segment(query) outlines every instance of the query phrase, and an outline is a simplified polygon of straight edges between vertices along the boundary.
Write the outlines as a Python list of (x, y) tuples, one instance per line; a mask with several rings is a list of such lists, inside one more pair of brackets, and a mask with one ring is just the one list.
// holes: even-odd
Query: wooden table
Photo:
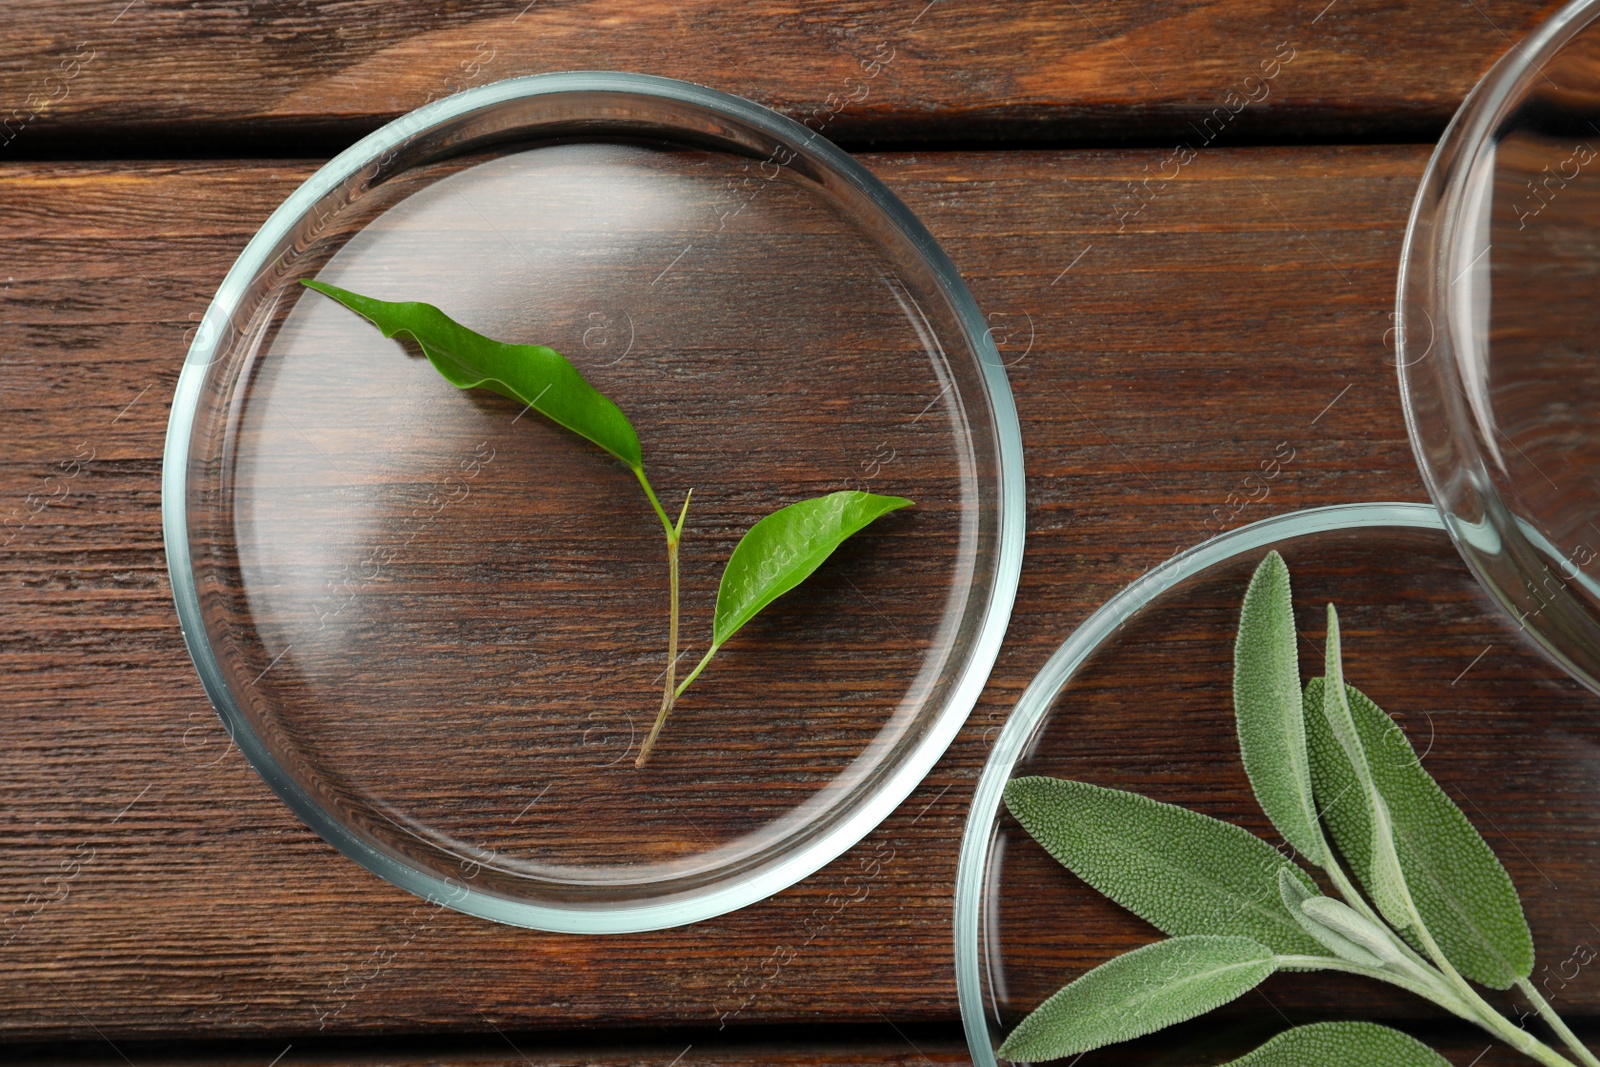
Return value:
[[(706, 4), (688, 0), (527, 0), (398, 4), (379, 0), (12, 0), (0, 16), (0, 518), (0, 831), (0, 1038), (16, 1053), (114, 1062), (773, 1064), (962, 1062), (949, 923), (960, 829), (994, 729), (1050, 652), (1089, 612), (1142, 571), (1211, 530), (1311, 505), (1425, 497), (1404, 433), (1389, 334), (1399, 244), (1417, 178), (1450, 113), (1489, 65), (1558, 5), (1531, 1), (1056, 0)], [(1007, 646), (968, 725), (923, 785), (850, 855), (767, 902), (686, 929), (600, 939), (538, 934), (431, 909), (344, 860), (289, 814), (227, 742), (198, 684), (178, 631), (161, 544), (158, 479), (169, 403), (189, 336), (225, 270), (266, 215), (331, 152), (425, 100), (506, 76), (583, 67), (634, 70), (689, 79), (741, 94), (808, 122), (856, 153), (922, 217), (966, 276), (1008, 360), (1025, 442), (1029, 503), (1026, 564)], [(769, 960), (874, 848), (894, 858), (786, 967)], [(1283, 441), (1298, 457), (1267, 496), (1236, 514), (1229, 495)], [(1428, 1016), (1437, 1045), (1465, 1065), (1487, 1042)], [(1173, 178), (1150, 183), (1182, 142), (1196, 151)], [(1582, 1011), (1600, 1011), (1600, 983), (1590, 982)], [(844, 88), (872, 70), (864, 99)], [(1518, 1062), (1496, 1049), (1481, 1064)]]

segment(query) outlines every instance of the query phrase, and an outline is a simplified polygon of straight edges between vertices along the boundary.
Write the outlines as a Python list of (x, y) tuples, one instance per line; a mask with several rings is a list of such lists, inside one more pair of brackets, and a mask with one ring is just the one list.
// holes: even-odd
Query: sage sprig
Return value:
[(668, 658), (660, 710), (635, 762), (643, 767), (675, 703), (730, 637), (773, 601), (805, 580), (848, 538), (887, 513), (913, 504), (909, 499), (847, 490), (800, 501), (765, 516), (743, 535), (726, 564), (719, 588), (710, 648), (681, 684), (676, 677), (679, 631), (679, 553), (692, 490), (687, 491), (675, 522), (668, 516), (646, 474), (641, 443), (630, 421), (616, 404), (593, 387), (566, 358), (550, 347), (499, 342), (454, 321), (436, 306), (419, 302), (390, 302), (358, 294), (314, 279), (302, 279), (302, 284), (333, 299), (370, 321), (389, 339), (402, 335), (413, 339), (440, 374), (459, 389), (486, 388), (524, 404), (610, 453), (632, 471), (664, 529), (669, 573)]
[[(1192, 1018), (1246, 992), (1275, 971), (1338, 971), (1364, 975), (1410, 991), (1483, 1028), (1546, 1067), (1575, 1067), (1572, 1060), (1493, 1009), (1471, 984), (1520, 989), (1580, 1064), (1600, 1065), (1531, 984), (1534, 949), (1515, 886), (1487, 843), (1425, 769), (1397, 723), (1345, 680), (1337, 612), (1329, 604), (1323, 676), (1300, 685), (1288, 568), (1275, 551), (1258, 566), (1245, 595), (1235, 648), (1234, 713), (1245, 770), (1263, 811), (1298, 857), (1323, 871), (1339, 896), (1326, 896), (1301, 865), (1241, 828), (1132, 793), (1041, 776), (1014, 779), (1004, 791), (1008, 810), (1043, 847), (1085, 882), (1172, 936), (1104, 963), (1070, 983), (1024, 1019), (999, 1048), (1003, 1057), (1033, 1061), (1071, 1056)], [(1227, 1067), (1447, 1067), (1447, 1060), (1405, 1034), (1366, 1023), (1325, 1023), (1290, 1029)]]

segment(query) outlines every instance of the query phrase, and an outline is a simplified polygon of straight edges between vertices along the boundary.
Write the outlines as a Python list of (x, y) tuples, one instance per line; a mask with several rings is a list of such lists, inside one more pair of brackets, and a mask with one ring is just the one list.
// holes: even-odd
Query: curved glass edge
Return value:
[[(163, 455), (161, 502), (164, 547), (181, 633), (201, 681), (230, 738), (282, 801), (321, 838), (372, 873), (426, 900), (496, 922), (553, 932), (598, 934), (646, 932), (698, 922), (748, 906), (793, 885), (843, 854), (892, 813), (926, 776), (963, 726), (988, 680), (1009, 622), (1020, 577), (1026, 517), (1021, 429), (1005, 369), (982, 314), (960, 274), (933, 237), (898, 197), (848, 154), (803, 124), (743, 98), (675, 79), (621, 72), (575, 71), (518, 77), (470, 89), (423, 106), (373, 132), (328, 162), (285, 199), (247, 244), (213, 296), (188, 352), (174, 394)], [(287, 774), (249, 726), (230, 693), (204, 631), (188, 542), (186, 499), (193, 415), (225, 325), (255, 275), (267, 265), (278, 243), (306, 211), (361, 168), (422, 131), (478, 109), (532, 96), (583, 91), (626, 92), (700, 106), (738, 119), (805, 150), (869, 197), (927, 261), (978, 354), (994, 422), (1000, 482), (996, 564), (984, 621), (943, 713), (910, 755), (864, 808), (800, 851), (736, 885), (692, 899), (648, 906), (597, 910), (534, 905), (476, 892), (452, 879), (428, 875), (370, 847), (336, 820)]]
[[(1439, 475), (1429, 460), (1424, 447), (1422, 421), (1412, 399), (1412, 380), (1408, 370), (1432, 354), (1439, 325), (1429, 322), (1427, 349), (1414, 356), (1408, 343), (1407, 290), (1417, 283), (1432, 295), (1437, 258), (1430, 240), (1443, 219), (1459, 214), (1461, 177), (1471, 171), (1473, 161), (1462, 159), (1467, 146), (1478, 145), (1480, 152), (1493, 149), (1491, 136), (1521, 78), (1530, 70), (1537, 72), (1565, 43), (1600, 16), (1600, 0), (1571, 0), (1517, 45), (1513, 45), (1474, 86), (1453, 116), (1423, 171), (1409, 214), (1399, 262), (1394, 319), (1397, 375), (1408, 438), (1424, 484), (1456, 549), (1480, 585), (1511, 620), (1519, 621), (1518, 606), (1477, 553), (1485, 523), (1502, 539), (1523, 539), (1530, 528), (1503, 507), (1493, 507), (1481, 499), (1481, 489), (1472, 491), (1484, 517), (1480, 523), (1456, 513)], [(1526, 627), (1525, 631), (1543, 653), (1569, 675), (1600, 695), (1600, 678), (1594, 677), (1553, 644), (1539, 627)], [(1476, 464), (1482, 469), (1482, 446), (1475, 433), (1462, 446), (1469, 449)], [(1535, 551), (1535, 543), (1525, 540), (1522, 547)], [(1563, 586), (1560, 596), (1572, 606)]]
[(988, 759), (974, 793), (962, 837), (956, 881), (953, 930), (959, 1010), (975, 1067), (998, 1067), (991, 1040), (981, 972), (980, 941), (983, 884), (991, 842), (991, 829), (1013, 768), (1036, 729), (1071, 676), (1095, 648), (1143, 606), (1190, 575), (1228, 559), (1288, 538), (1335, 531), (1387, 527), (1446, 531), (1437, 510), (1428, 504), (1390, 502), (1337, 505), (1293, 512), (1268, 518), (1213, 537), (1172, 557), (1134, 580), (1089, 616), (1048, 659), (1013, 708)]

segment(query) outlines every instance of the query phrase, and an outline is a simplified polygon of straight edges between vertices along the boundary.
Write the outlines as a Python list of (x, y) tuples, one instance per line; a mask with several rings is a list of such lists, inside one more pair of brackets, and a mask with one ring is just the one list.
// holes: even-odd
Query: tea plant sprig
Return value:
[[(1170, 936), (1100, 965), (1067, 985), (1020, 1022), (998, 1050), (1004, 1058), (1030, 1061), (1062, 1058), (1153, 1032), (1230, 1002), (1278, 971), (1338, 971), (1371, 977), (1412, 992), (1477, 1025), (1546, 1067), (1574, 1067), (1574, 1061), (1501, 1015), (1472, 985), (1521, 990), (1579, 1064), (1600, 1065), (1529, 981), (1535, 960), (1532, 939), (1512, 880), (1483, 838), (1427, 772), (1398, 724), (1343, 678), (1338, 614), (1328, 605), (1324, 676), (1300, 683), (1288, 568), (1275, 551), (1259, 565), (1245, 594), (1235, 649), (1234, 707), (1243, 765), (1262, 809), (1296, 855), (1324, 872), (1339, 898), (1326, 896), (1300, 865), (1243, 828), (1135, 794), (1046, 776), (1015, 778), (1004, 790), (1007, 808), (1042, 846), (1086, 883)], [(1290, 1029), (1227, 1067), (1448, 1067), (1447, 1060), (1407, 1035), (1368, 1023), (1324, 1023)]]
[(884, 514), (912, 504), (908, 499), (856, 491), (838, 492), (797, 502), (763, 517), (743, 536), (727, 562), (719, 587), (710, 648), (681, 684), (676, 677), (679, 635), (679, 553), (692, 490), (687, 491), (675, 523), (668, 515), (646, 475), (638, 434), (618, 406), (588, 383), (569, 361), (549, 347), (503, 343), (458, 324), (437, 307), (421, 302), (390, 302), (365, 296), (313, 279), (301, 279), (302, 284), (339, 302), (377, 326), (386, 338), (404, 335), (416, 341), (441, 375), (460, 389), (484, 387), (519, 402), (604, 449), (631, 469), (664, 529), (669, 575), (668, 659), (660, 708), (634, 765), (644, 766), (675, 703), (726, 641), (771, 602), (810, 576), (845, 540)]

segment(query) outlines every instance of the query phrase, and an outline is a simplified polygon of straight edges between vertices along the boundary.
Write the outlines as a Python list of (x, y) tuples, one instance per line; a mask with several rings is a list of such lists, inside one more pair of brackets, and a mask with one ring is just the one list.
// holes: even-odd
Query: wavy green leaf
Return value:
[(1238, 826), (1133, 793), (1073, 781), (1043, 777), (1023, 777), (1009, 782), (1004, 792), (1006, 805), (1019, 822), (1049, 853), (1095, 889), (1170, 935), (1233, 935), (1249, 937), (1284, 955), (1326, 955), (1325, 950), (1300, 927), (1281, 902), (1279, 879), (1283, 874), (1296, 880), (1308, 894), (1318, 891), (1308, 875), (1266, 842)]
[[(1369, 761), (1371, 777), (1390, 812), (1399, 863), (1418, 913), (1449, 962), (1467, 978), (1502, 990), (1532, 973), (1534, 947), (1516, 889), (1495, 854), (1459, 808), (1425, 770), (1401, 727), (1355, 687), (1346, 686), (1347, 705)], [(1363, 886), (1371, 880), (1371, 818), (1356, 774), (1329, 725), (1308, 716), (1313, 781), (1329, 832)], [(1325, 685), (1321, 678), (1308, 681), (1304, 698), (1307, 706), (1321, 706)]]
[(767, 605), (811, 575), (845, 540), (884, 514), (913, 504), (906, 498), (855, 491), (843, 491), (801, 501), (778, 510), (761, 519), (742, 538), (726, 564), (718, 592), (714, 620), (713, 646), (720, 646)]
[(1343, 682), (1340, 626), (1335, 606), (1327, 605), (1327, 624), (1325, 654), (1325, 676), (1336, 683), (1323, 688), (1322, 717), (1336, 739), (1356, 777), (1356, 784), (1368, 807), (1370, 843), (1366, 888), (1379, 912), (1397, 929), (1403, 930), (1411, 925), (1409, 894), (1394, 842), (1391, 814), (1386, 801), (1374, 784), (1365, 747), (1353, 720)]
[(1289, 571), (1280, 554), (1270, 552), (1255, 570), (1244, 598), (1235, 646), (1234, 701), (1237, 728), (1244, 765), (1261, 807), (1285, 840), (1310, 862), (1323, 865), (1327, 848), (1318, 824), (1309, 771)]
[(1245, 1056), (1230, 1062), (1222, 1067), (1451, 1067), (1450, 1062), (1424, 1044), (1396, 1030), (1366, 1022), (1326, 1022), (1303, 1026), (1284, 1032)]
[(1271, 949), (1245, 937), (1192, 936), (1156, 942), (1113, 959), (1081, 976), (1048, 999), (1014, 1029), (998, 1051), (1003, 1058), (1032, 1061), (1057, 1059), (1148, 1034), (1205, 1013), (1240, 996), (1260, 983), (1276, 969)]
[(641, 444), (628, 419), (612, 401), (593, 388), (565, 358), (549, 347), (501, 343), (460, 325), (435, 306), (417, 302), (390, 302), (363, 296), (314, 279), (302, 279), (302, 284), (332, 298), (375, 324), (387, 338), (403, 334), (417, 341), (432, 364), (448, 381), (460, 388), (484, 387), (525, 404), (562, 426), (602, 447), (635, 471), (642, 470)]

